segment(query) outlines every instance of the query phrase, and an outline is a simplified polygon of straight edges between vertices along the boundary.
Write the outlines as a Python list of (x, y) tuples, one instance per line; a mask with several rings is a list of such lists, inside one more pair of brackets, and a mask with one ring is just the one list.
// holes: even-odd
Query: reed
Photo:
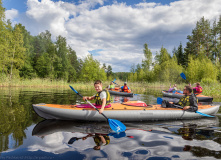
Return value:
[[(78, 90), (93, 91), (94, 87), (93, 82), (89, 82), (85, 83), (81, 82), (76, 82), (67, 83), (66, 81), (60, 80), (41, 79), (39, 78), (29, 80), (25, 80), (13, 79), (11, 82), (6, 78), (2, 79), (0, 79), (0, 87), (9, 87), (18, 88), (25, 87), (34, 89), (35, 88), (54, 88), (65, 89), (69, 89), (69, 85), (71, 85)], [(168, 90), (170, 85), (169, 83), (153, 82), (155, 83), (141, 82), (128, 82), (128, 86), (131, 88), (133, 93), (140, 94), (144, 94), (149, 92), (149, 91), (153, 92), (154, 91), (161, 93), (161, 90)], [(221, 89), (221, 83), (211, 83), (213, 84), (200, 83), (203, 88), (203, 94), (209, 96), (220, 99), (221, 97), (220, 91)], [(177, 88), (181, 90), (183, 89), (185, 85), (188, 85), (185, 83), (180, 83), (182, 84), (177, 84)], [(110, 83), (110, 81), (107, 81), (103, 82), (103, 88), (106, 88)], [(120, 85), (121, 86), (123, 86), (124, 82), (124, 81), (117, 80), (116, 83)]]

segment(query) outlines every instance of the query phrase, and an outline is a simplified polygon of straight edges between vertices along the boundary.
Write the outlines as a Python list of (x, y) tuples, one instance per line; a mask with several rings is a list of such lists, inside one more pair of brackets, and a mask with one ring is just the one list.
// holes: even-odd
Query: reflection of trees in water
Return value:
[[(221, 144), (221, 133), (219, 132), (217, 132), (211, 129), (205, 129), (207, 128), (201, 129), (197, 128), (197, 125), (191, 125), (189, 126), (184, 126), (183, 128), (179, 128), (177, 131), (179, 132), (177, 134), (182, 136), (183, 139), (188, 140), (194, 140), (192, 139), (201, 140), (211, 140), (219, 144)], [(214, 157), (220, 159), (221, 157), (221, 151), (209, 150), (209, 149), (197, 146), (193, 146), (187, 145), (183, 148), (183, 151), (190, 151), (194, 156), (199, 157)]]
[[(25, 129), (30, 126), (33, 124), (31, 123), (36, 123), (42, 120), (34, 111), (32, 107), (32, 104), (45, 102), (43, 103), (58, 103), (69, 104), (71, 99), (77, 101), (72, 97), (66, 95), (68, 94), (57, 94), (60, 92), (58, 91), (55, 93), (51, 91), (49, 92), (34, 91), (19, 89), (9, 87), (7, 90), (5, 89), (0, 90), (0, 152), (4, 151), (8, 149), (9, 149), (9, 143), (10, 145), (10, 149), (11, 147), (15, 148), (23, 144), (23, 141), (26, 137)], [(13, 139), (9, 138), (12, 137)]]
[(194, 156), (199, 157), (214, 157), (218, 159), (221, 159), (221, 151), (218, 151), (210, 150), (206, 148), (195, 146), (190, 146), (188, 145), (184, 147), (184, 151), (190, 151)]

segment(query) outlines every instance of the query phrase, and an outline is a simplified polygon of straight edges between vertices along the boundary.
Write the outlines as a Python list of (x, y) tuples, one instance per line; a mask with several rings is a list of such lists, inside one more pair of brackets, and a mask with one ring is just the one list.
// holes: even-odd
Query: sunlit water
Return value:
[[(0, 91), (0, 160), (5, 159), (28, 159), (38, 160), (43, 159), (59, 160), (63, 159), (67, 160), (76, 159), (104, 159), (123, 160), (130, 159), (135, 160), (146, 159), (150, 160), (191, 159), (221, 159), (221, 117), (218, 113), (215, 118), (205, 118), (193, 120), (141, 122), (123, 122), (127, 128), (125, 132), (118, 134), (112, 133), (107, 122), (66, 121), (44, 120), (37, 115), (32, 108), (32, 104), (41, 103), (70, 104), (83, 103), (83, 101), (70, 90), (54, 89), (25, 89), (3, 88)], [(148, 94), (139, 94), (132, 97), (126, 97), (112, 96), (112, 101), (119, 103), (131, 100), (140, 100), (150, 104), (156, 104), (156, 99), (158, 95), (154, 93), (148, 92)], [(82, 95), (90, 96), (95, 92), (80, 91)], [(219, 101), (214, 103), (220, 104)]]

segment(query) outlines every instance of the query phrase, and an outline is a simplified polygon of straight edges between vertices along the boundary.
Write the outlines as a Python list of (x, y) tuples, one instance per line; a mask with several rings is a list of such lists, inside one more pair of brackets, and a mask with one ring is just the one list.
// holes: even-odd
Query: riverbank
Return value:
[[(14, 80), (10, 83), (7, 82), (9, 81), (0, 82), (0, 87), (4, 88), (13, 87), (19, 88), (23, 87), (28, 88), (53, 88), (68, 89), (70, 84), (71, 85), (76, 89), (81, 90), (94, 90), (93, 82), (81, 83), (82, 82), (72, 83), (68, 83), (64, 81), (60, 80), (61, 81), (52, 81), (48, 79), (33, 79), (31, 80)], [(149, 90), (159, 92), (161, 95), (161, 90), (168, 90), (170, 84), (168, 83), (163, 83), (157, 82), (153, 83), (143, 82), (128, 82), (128, 86), (132, 89), (133, 93), (139, 94), (143, 94), (148, 93)], [(221, 84), (219, 83), (209, 84), (205, 84), (201, 83), (201, 84), (203, 88), (203, 94), (209, 96), (211, 96), (215, 98), (221, 99), (221, 95), (220, 92), (221, 88)], [(188, 85), (185, 83), (181, 83), (183, 84), (177, 84), (177, 88), (182, 90), (185, 85)], [(108, 86), (110, 82), (106, 81), (107, 82), (103, 82), (103, 88), (107, 87)], [(117, 84), (122, 85), (123, 85), (123, 81), (116, 80)]]

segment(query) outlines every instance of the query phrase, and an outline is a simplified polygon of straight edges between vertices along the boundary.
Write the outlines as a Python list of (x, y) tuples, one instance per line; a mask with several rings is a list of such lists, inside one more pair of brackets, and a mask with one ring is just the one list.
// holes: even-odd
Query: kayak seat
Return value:
[(148, 108), (153, 106), (149, 105), (148, 106), (145, 102), (141, 101), (130, 101), (128, 102), (121, 103), (124, 105), (138, 107), (148, 107)]
[[(89, 104), (79, 104), (81, 105), (77, 105), (74, 107), (81, 108), (94, 108)], [(101, 105), (92, 104), (97, 108), (101, 108)], [(106, 108), (110, 108), (111, 106), (111, 104), (110, 104), (106, 106), (104, 107)]]

